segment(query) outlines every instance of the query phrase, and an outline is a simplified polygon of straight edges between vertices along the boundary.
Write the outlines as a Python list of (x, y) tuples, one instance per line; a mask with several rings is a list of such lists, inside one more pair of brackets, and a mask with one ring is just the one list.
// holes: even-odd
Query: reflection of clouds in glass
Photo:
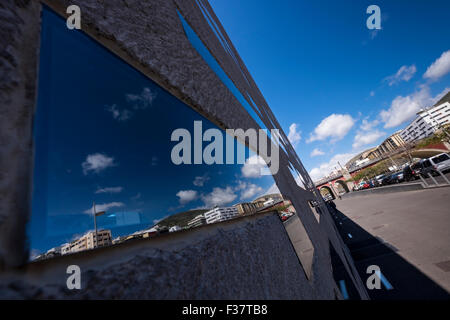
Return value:
[[(111, 208), (117, 207), (121, 207), (125, 206), (125, 204), (121, 202), (109, 202), (111, 203), (97, 204), (96, 205), (95, 204), (96, 212), (106, 211), (110, 209)], [(93, 214), (93, 205), (92, 207), (84, 211), (84, 213), (91, 214)]]
[(112, 113), (113, 118), (116, 120), (121, 121), (125, 121), (131, 118), (132, 114), (132, 112), (131, 111), (126, 109), (121, 110), (116, 106), (118, 105), (114, 104), (110, 106), (106, 106), (106, 110)]
[(279, 194), (280, 192), (280, 191), (276, 184), (274, 182), (270, 188), (269, 186), (269, 189), (264, 193), (267, 194), (275, 194), (275, 193)]
[(130, 198), (133, 200), (137, 200), (141, 198), (141, 193), (139, 193), (134, 196)]
[(120, 193), (123, 189), (123, 187), (106, 187), (104, 188), (98, 188), (95, 194), (108, 193), (112, 194), (115, 193)]
[(127, 102), (132, 105), (131, 108), (120, 108), (115, 104), (106, 107), (106, 110), (110, 112), (115, 120), (121, 121), (125, 121), (131, 118), (136, 110), (144, 110), (151, 106), (153, 102), (157, 95), (156, 92), (152, 92), (149, 87), (145, 87), (140, 94), (126, 94), (125, 97)]
[(252, 198), (263, 191), (263, 189), (259, 186), (255, 184), (239, 181), (239, 183), (236, 189), (237, 190), (241, 190), (240, 197), (241, 200), (244, 200)]
[(208, 194), (204, 195), (201, 196), (201, 198), (207, 208), (225, 205), (233, 201), (237, 198), (237, 195), (236, 195), (231, 187), (227, 186), (226, 188), (222, 188), (218, 187), (214, 188), (212, 192)]
[(197, 191), (193, 190), (181, 190), (175, 195), (180, 198), (179, 199), (180, 204), (184, 205), (185, 204), (194, 200), (198, 197), (198, 195)]
[(152, 92), (150, 88), (146, 87), (145, 87), (140, 94), (127, 94), (126, 96), (126, 100), (131, 103), (133, 103), (133, 109), (137, 110), (141, 110), (146, 109), (150, 106), (151, 106), (153, 102), (157, 95), (156, 92)]
[(87, 156), (86, 160), (82, 163), (83, 173), (86, 175), (91, 172), (98, 173), (109, 167), (117, 166), (114, 162), (114, 158), (100, 153), (96, 153)]
[(206, 174), (202, 176), (196, 176), (193, 182), (194, 185), (200, 187), (204, 186), (204, 184), (210, 179)]
[(241, 169), (241, 170), (243, 177), (250, 178), (257, 178), (261, 177), (261, 172), (266, 168), (266, 164), (263, 158), (257, 155), (256, 155), (249, 157), (245, 162)]

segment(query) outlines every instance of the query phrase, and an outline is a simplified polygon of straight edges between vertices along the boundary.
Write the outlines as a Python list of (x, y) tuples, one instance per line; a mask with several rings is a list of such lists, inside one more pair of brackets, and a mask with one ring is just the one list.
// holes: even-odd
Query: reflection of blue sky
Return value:
[(70, 240), (75, 235), (93, 229), (93, 220), (90, 214), (93, 200), (97, 205), (97, 211), (106, 210), (106, 214), (98, 217), (98, 227), (112, 229), (113, 237), (134, 232), (147, 227), (165, 216), (181, 211), (218, 204), (227, 205), (251, 200), (267, 191), (273, 184), (273, 178), (269, 176), (259, 177), (251, 171), (242, 171), (242, 165), (174, 165), (170, 160), (171, 149), (177, 143), (169, 141), (172, 131), (177, 128), (185, 128), (192, 131), (194, 120), (203, 120), (203, 129), (216, 128), (213, 124), (80, 32), (67, 30), (65, 22), (47, 9), (43, 13), (42, 37), (38, 104), (35, 122), (35, 141), (36, 151), (32, 214), (32, 219), (29, 231), (32, 248), (42, 251)]

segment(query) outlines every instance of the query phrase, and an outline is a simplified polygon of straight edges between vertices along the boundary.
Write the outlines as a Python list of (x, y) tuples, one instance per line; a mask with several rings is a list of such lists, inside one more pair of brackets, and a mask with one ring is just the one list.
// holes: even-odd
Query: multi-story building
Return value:
[(228, 220), (238, 215), (238, 209), (235, 207), (216, 207), (206, 212), (205, 211), (204, 215), (206, 219), (206, 223), (210, 224), (213, 223)]
[(417, 113), (417, 116), (400, 134), (404, 141), (410, 142), (425, 138), (431, 135), (442, 128), (445, 125), (450, 124), (450, 91), (433, 106), (422, 110)]
[(257, 208), (261, 208), (267, 205), (268, 204), (267, 201), (269, 201), (278, 202), (283, 200), (283, 197), (280, 195), (282, 194), (268, 194), (270, 195), (265, 195), (258, 198), (252, 201), (256, 206)]
[(244, 215), (251, 214), (256, 212), (257, 208), (255, 204), (250, 202), (251, 203), (244, 202), (246, 203), (239, 203), (233, 206), (237, 208), (238, 212), (240, 215)]
[(190, 228), (199, 227), (199, 226), (207, 224), (205, 216), (203, 214), (199, 214), (201, 215), (198, 215), (188, 222), (187, 225)]
[(394, 133), (387, 138), (378, 146), (377, 150), (378, 152), (381, 156), (388, 153), (392, 152), (396, 150), (402, 146), (406, 144), (404, 140), (401, 136), (401, 130), (399, 130)]
[[(128, 154), (121, 161), (120, 169), (127, 173), (126, 157), (134, 174), (129, 176), (135, 185), (145, 184), (162, 195), (151, 199), (158, 200), (173, 195), (174, 188), (185, 177), (194, 178), (200, 170), (198, 166), (186, 165), (179, 171), (180, 179), (168, 179), (163, 162), (161, 158), (155, 171), (147, 169), (153, 159), (146, 159), (142, 149), (152, 150), (151, 154), (167, 154), (172, 146), (167, 141), (167, 132), (158, 129), (190, 128), (195, 120), (201, 120), (205, 127), (220, 129), (255, 129), (276, 130), (281, 137), (272, 141), (279, 150), (279, 167), (273, 177), (281, 193), (292, 200), (293, 207), (303, 210), (295, 227), (297, 243), (301, 242), (296, 259), (291, 246), (269, 241), (259, 241), (265, 233), (281, 241), (288, 240), (284, 230), (268, 222), (275, 221), (268, 215), (255, 215), (250, 218), (261, 232), (246, 232), (237, 218), (228, 230), (240, 240), (252, 242), (254, 258), (230, 268), (216, 268), (215, 263), (223, 257), (223, 250), (210, 250), (207, 260), (204, 255), (188, 254), (167, 280), (176, 285), (182, 282), (186, 270), (195, 273), (214, 268), (213, 276), (221, 278), (235, 277), (237, 281), (221, 282), (218, 293), (247, 289), (243, 298), (259, 297), (269, 299), (286, 297), (327, 299), (342, 298), (347, 291), (349, 298), (368, 298), (366, 288), (336, 230), (325, 223), (318, 224), (309, 205), (310, 201), (318, 201), (321, 197), (301, 161), (208, 1), (187, 0), (109, 1), (75, 1), (82, 13), (82, 31), (68, 30), (66, 21), (68, 0), (35, 0), (35, 1), (2, 1), (2, 16), (19, 18), (0, 19), (0, 29), (8, 33), (8, 37), (2, 37), (2, 52), (8, 63), (1, 65), (0, 105), (8, 111), (0, 116), (0, 136), (9, 138), (0, 147), (3, 171), (10, 173), (2, 176), (2, 213), (5, 217), (0, 234), (0, 265), (11, 267), (22, 266), (28, 256), (27, 227), (34, 231), (31, 239), (45, 241), (52, 232), (38, 226), (56, 224), (62, 216), (49, 215), (40, 209), (75, 198), (75, 191), (80, 189), (80, 196), (91, 192), (92, 186), (83, 179), (74, 179), (74, 175), (53, 179), (60, 168), (59, 164), (80, 155), (80, 150), (88, 151), (87, 145), (104, 145), (105, 137), (117, 143), (117, 154)], [(116, 255), (104, 255), (105, 251), (96, 253), (103, 263), (99, 264), (99, 276), (106, 272), (116, 279), (115, 284), (124, 298), (134, 297), (151, 276), (157, 283), (166, 283), (165, 275), (151, 274), (142, 268), (142, 257), (134, 257), (135, 248), (131, 245), (119, 249), (130, 257), (129, 274), (144, 280), (137, 284), (136, 290), (119, 290), (130, 281), (121, 282), (123, 268), (114, 268)], [(187, 236), (184, 250), (199, 249), (216, 244), (209, 240), (219, 238), (204, 234), (202, 241)], [(186, 297), (211, 298), (211, 290), (198, 290), (195, 284), (180, 287)], [(287, 266), (286, 277), (269, 277), (278, 271), (273, 263), (261, 268), (260, 259), (274, 259)], [(163, 267), (173, 256), (169, 254), (148, 263), (156, 268)], [(254, 281), (245, 270), (254, 268), (267, 281)], [(67, 251), (89, 247), (86, 240), (66, 246)], [(105, 283), (105, 290), (92, 290), (92, 298), (104, 298), (101, 292), (112, 292)], [(48, 191), (47, 197), (30, 197), (32, 190)], [(70, 99), (56, 92), (68, 92), (75, 87), (77, 94)], [(55, 264), (42, 265), (42, 274), (53, 272)], [(53, 281), (52, 277), (43, 277), (40, 281), (44, 294), (47, 281)], [(258, 151), (258, 143), (249, 139), (247, 148)], [(236, 261), (247, 254), (247, 249), (235, 251)], [(346, 292), (339, 293), (339, 284), (345, 279)], [(71, 73), (70, 77), (60, 69), (62, 63)], [(53, 290), (60, 299), (66, 290)], [(147, 299), (158, 290), (145, 290)], [(235, 181), (234, 170), (230, 170), (229, 182)], [(303, 187), (295, 183), (297, 176), (305, 183)], [(41, 172), (40, 179), (33, 179), (34, 171)], [(63, 185), (68, 188), (63, 194), (57, 187)], [(73, 262), (87, 264), (85, 260), (74, 258)], [(172, 297), (168, 292), (157, 292), (161, 296)], [(8, 295), (8, 290), (0, 290), (0, 296)], [(102, 122), (102, 135), (91, 134), (99, 131)], [(75, 180), (80, 180), (80, 187), (73, 185)], [(322, 205), (322, 212), (328, 212), (327, 206)], [(31, 278), (24, 273), (23, 282)], [(142, 159), (142, 168), (135, 159)], [(236, 244), (226, 243), (233, 250)], [(53, 152), (59, 157), (47, 157)], [(79, 132), (75, 140), (72, 132)], [(206, 221), (200, 216), (196, 222)], [(31, 226), (24, 225), (31, 220)]]
[(79, 238), (67, 244), (64, 244), (61, 248), (61, 254), (65, 254), (92, 249), (96, 247), (102, 247), (107, 246), (112, 244), (111, 230), (98, 230), (97, 233), (97, 242), (96, 240), (95, 231), (91, 231)]

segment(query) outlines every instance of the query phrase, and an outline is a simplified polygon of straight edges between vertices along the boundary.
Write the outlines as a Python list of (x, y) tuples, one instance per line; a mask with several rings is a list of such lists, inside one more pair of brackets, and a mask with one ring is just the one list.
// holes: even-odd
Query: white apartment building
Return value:
[[(75, 240), (70, 243), (64, 244), (61, 248), (61, 254), (66, 254), (86, 250), (94, 248), (96, 243), (95, 238), (95, 231), (92, 231)], [(113, 244), (112, 243), (111, 232), (110, 230), (99, 230), (97, 233), (98, 236), (97, 247), (101, 247)]]
[(425, 138), (431, 135), (438, 130), (442, 128), (442, 126), (446, 124), (450, 124), (450, 91), (446, 96), (433, 106), (418, 112), (416, 119), (411, 122), (400, 134), (401, 138), (405, 141), (409, 142)]
[(206, 220), (204, 215), (203, 214), (199, 214), (201, 215), (198, 215), (188, 222), (187, 225), (189, 228), (193, 228), (198, 227), (202, 225), (206, 224)]
[(208, 224), (227, 220), (232, 218), (238, 215), (238, 208), (234, 207), (216, 207), (206, 212), (205, 211), (204, 215), (206, 219), (206, 223)]

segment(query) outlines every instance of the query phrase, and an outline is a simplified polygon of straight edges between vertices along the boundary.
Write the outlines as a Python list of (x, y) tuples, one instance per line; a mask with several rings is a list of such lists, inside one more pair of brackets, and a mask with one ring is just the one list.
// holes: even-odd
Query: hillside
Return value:
[(164, 219), (157, 223), (159, 226), (163, 226), (170, 227), (176, 225), (183, 227), (187, 226), (187, 223), (196, 216), (205, 212), (209, 210), (207, 209), (200, 209), (196, 210), (191, 210), (183, 212), (178, 213), (170, 216)]

